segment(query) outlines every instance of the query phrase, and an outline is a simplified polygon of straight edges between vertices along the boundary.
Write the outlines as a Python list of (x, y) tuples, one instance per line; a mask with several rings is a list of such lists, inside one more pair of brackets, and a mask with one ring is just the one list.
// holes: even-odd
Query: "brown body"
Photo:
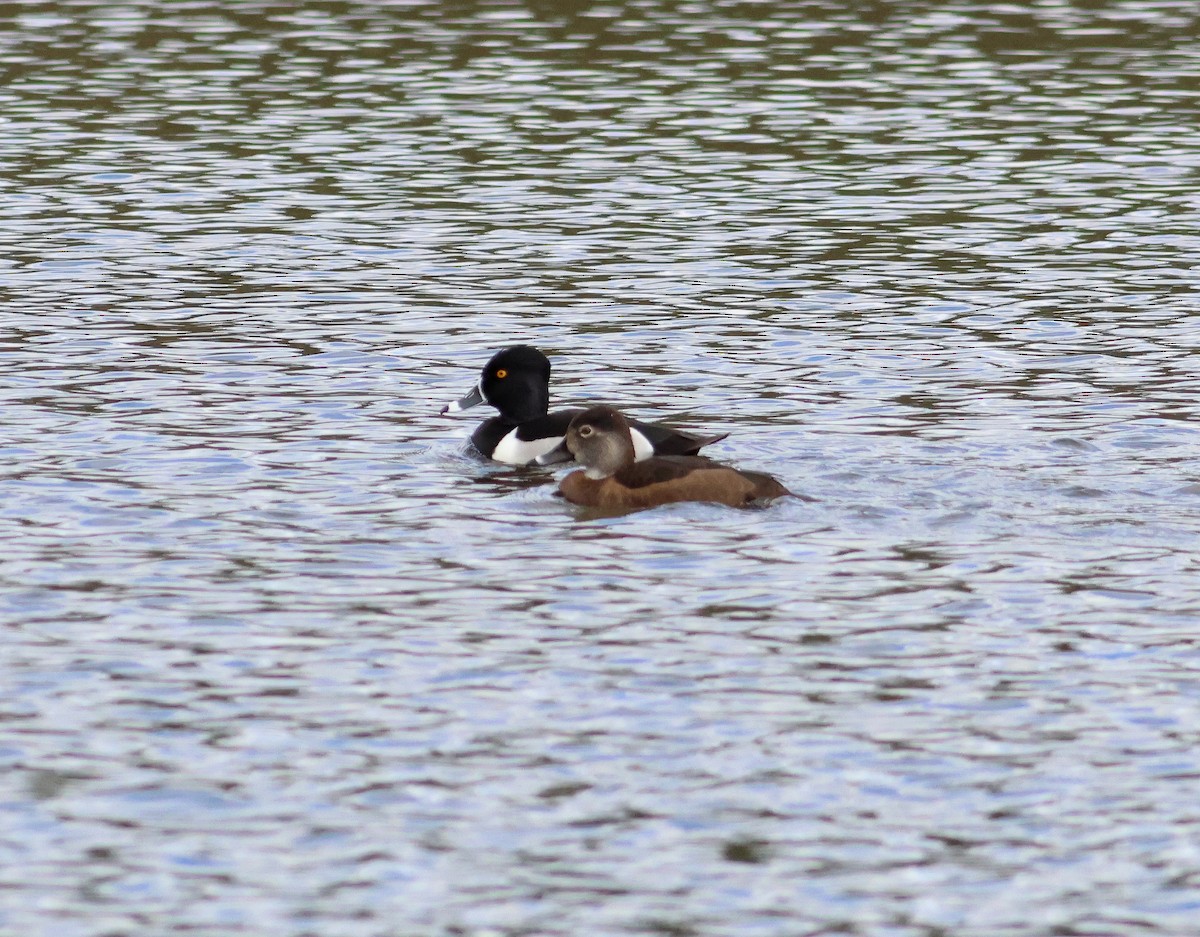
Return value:
[(642, 508), (682, 501), (712, 502), (740, 507), (792, 494), (770, 475), (741, 471), (699, 456), (660, 456), (635, 463), (628, 424), (618, 412), (609, 407), (594, 407), (576, 416), (566, 436), (566, 445), (587, 470), (571, 472), (559, 485), (560, 494), (573, 503), (604, 509)]
[(743, 472), (701, 457), (653, 457), (602, 479), (588, 478), (585, 471), (574, 471), (560, 483), (560, 491), (571, 503), (607, 509), (640, 508), (682, 501), (714, 502), (739, 507), (791, 494), (785, 487), (772, 477), (763, 474)]

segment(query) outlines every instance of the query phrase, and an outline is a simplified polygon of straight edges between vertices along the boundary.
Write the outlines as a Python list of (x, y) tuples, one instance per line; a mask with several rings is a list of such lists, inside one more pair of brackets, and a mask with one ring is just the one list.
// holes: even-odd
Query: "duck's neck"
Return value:
[(549, 406), (549, 398), (548, 387), (537, 382), (531, 382), (522, 387), (523, 393), (514, 397), (521, 402), (517, 407), (506, 409), (502, 414), (507, 419), (516, 423), (522, 423), (542, 417), (547, 414)]
[(596, 479), (588, 477), (587, 471), (577, 470), (567, 475), (560, 483), (559, 489), (563, 496), (572, 503), (586, 505), (595, 503), (604, 484), (605, 478)]

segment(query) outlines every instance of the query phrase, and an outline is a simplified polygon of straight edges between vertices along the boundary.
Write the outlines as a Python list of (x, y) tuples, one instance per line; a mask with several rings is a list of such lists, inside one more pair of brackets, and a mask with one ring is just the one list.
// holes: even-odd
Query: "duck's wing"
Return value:
[[(643, 453), (652, 450), (654, 455), (663, 456), (674, 456), (695, 455), (702, 448), (727, 437), (727, 433), (711, 435), (700, 435), (682, 431), (663, 424), (631, 421), (630, 426), (635, 442), (635, 451), (644, 458)], [(644, 445), (638, 446), (638, 434), (646, 441)]]
[(621, 468), (613, 476), (617, 482), (627, 488), (634, 489), (681, 479), (698, 472), (708, 470), (722, 470), (733, 471), (728, 467), (707, 458), (699, 456), (677, 455), (679, 456), (658, 456), (643, 460)]
[(617, 483), (630, 490), (642, 490), (649, 499), (655, 497), (651, 490), (658, 485), (664, 485), (667, 496), (657, 495), (664, 500), (688, 500), (713, 501), (735, 506), (743, 506), (759, 502), (764, 502), (793, 494), (777, 480), (764, 473), (742, 471), (700, 456), (664, 456), (655, 457), (624, 467), (613, 476)]

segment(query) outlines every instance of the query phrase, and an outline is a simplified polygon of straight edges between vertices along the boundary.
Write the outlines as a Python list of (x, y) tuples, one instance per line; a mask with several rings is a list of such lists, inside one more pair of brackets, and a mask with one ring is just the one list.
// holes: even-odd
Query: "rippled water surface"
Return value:
[[(967, 937), (1192, 933), (1200, 916), (1200, 462), (1195, 429), (1200, 402), (1199, 10), (1191, 0), (1098, 3), (822, 2), (100, 3), (10, 3), (0, 38), (1, 483), (0, 933), (18, 935), (672, 935)], [(465, 448), (475, 413), (439, 418), (496, 348), (521, 340), (552, 354), (557, 401), (616, 401), (639, 415), (730, 434), (711, 454), (772, 473), (814, 499), (747, 513), (694, 503), (618, 517), (587, 517), (552, 497), (554, 472), (488, 465)]]

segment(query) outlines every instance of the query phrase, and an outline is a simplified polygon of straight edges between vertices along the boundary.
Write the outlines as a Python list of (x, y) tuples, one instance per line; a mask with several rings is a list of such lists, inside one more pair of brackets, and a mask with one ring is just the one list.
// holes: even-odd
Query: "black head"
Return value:
[(482, 371), (479, 386), (483, 398), (505, 417), (519, 422), (546, 415), (549, 404), (549, 385), (551, 366), (548, 358), (533, 346), (517, 345), (505, 349), (494, 355)]
[(441, 413), (452, 413), (471, 408), (485, 401), (500, 411), (503, 417), (514, 422), (522, 422), (546, 415), (549, 404), (549, 384), (551, 365), (546, 356), (532, 346), (517, 344), (495, 354), (483, 369), (478, 383), (468, 394), (444, 408)]
[(635, 461), (635, 451), (628, 422), (620, 412), (609, 406), (596, 406), (583, 411), (574, 417), (568, 429), (565, 444), (577, 461), (584, 465), (588, 475), (594, 478), (609, 476)]

